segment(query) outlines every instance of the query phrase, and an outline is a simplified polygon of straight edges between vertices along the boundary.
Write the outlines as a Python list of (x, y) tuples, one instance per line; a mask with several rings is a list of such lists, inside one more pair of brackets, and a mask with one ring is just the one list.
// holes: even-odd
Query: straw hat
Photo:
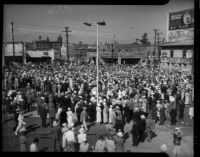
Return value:
[(162, 144), (160, 148), (162, 152), (167, 152), (168, 149), (166, 144), (163, 144), (163, 146)]
[(54, 127), (58, 126), (58, 122), (56, 121), (54, 121), (53, 124)]
[(143, 115), (140, 116), (141, 119), (145, 119), (145, 116)]
[(120, 129), (117, 134), (117, 136), (122, 137), (123, 137), (123, 134)]
[(139, 111), (139, 108), (137, 107), (133, 108), (136, 110), (134, 111)]
[(79, 133), (84, 133), (85, 132), (84, 128), (80, 128), (79, 131)]

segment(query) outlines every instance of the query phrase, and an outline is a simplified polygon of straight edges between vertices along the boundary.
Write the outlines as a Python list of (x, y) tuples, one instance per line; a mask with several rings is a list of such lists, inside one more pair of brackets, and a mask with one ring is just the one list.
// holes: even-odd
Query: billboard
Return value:
[(190, 9), (186, 10), (176, 12), (170, 13), (169, 14), (169, 26), (168, 30), (170, 31), (174, 30), (178, 30), (187, 29), (194, 28), (194, 9)]
[(181, 41), (191, 39), (195, 38), (194, 37), (194, 29), (190, 30), (183, 30), (169, 31), (168, 34), (168, 41), (170, 42)]

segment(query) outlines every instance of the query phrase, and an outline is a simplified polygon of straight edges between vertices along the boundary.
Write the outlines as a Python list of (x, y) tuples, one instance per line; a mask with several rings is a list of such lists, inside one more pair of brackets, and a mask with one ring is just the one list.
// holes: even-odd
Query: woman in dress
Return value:
[(72, 109), (68, 107), (67, 115), (67, 119), (68, 125), (69, 126), (73, 127), (74, 125), (73, 118), (73, 114), (71, 110)]
[(96, 108), (97, 113), (96, 114), (96, 122), (99, 126), (102, 120), (101, 115), (101, 111), (100, 104), (98, 104)]
[(104, 124), (108, 123), (108, 107), (106, 103), (106, 99), (104, 99), (103, 102), (104, 107), (103, 110), (103, 120)]
[(25, 123), (26, 124), (24, 121), (24, 116), (22, 115), (22, 111), (19, 112), (18, 121), (18, 125), (16, 129), (15, 134), (17, 135), (18, 130), (20, 132), (26, 131)]

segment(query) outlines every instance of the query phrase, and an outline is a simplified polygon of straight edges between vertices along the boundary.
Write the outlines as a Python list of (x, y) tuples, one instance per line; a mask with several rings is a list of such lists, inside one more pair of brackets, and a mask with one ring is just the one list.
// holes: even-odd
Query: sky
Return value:
[[(164, 5), (58, 5), (27, 5), (15, 4), (4, 5), (3, 34), (3, 42), (11, 41), (11, 22), (14, 21), (14, 40), (17, 41), (31, 42), (38, 39), (41, 34), (43, 40), (48, 36), (50, 40), (56, 40), (60, 33), (61, 34), (64, 42), (66, 41), (64, 29), (67, 25), (71, 31), (69, 34), (69, 43), (78, 43), (80, 40), (83, 43), (96, 43), (97, 33), (96, 22), (104, 19), (106, 26), (99, 26), (99, 42), (106, 43), (104, 42), (110, 43), (115, 40), (119, 43), (134, 43), (136, 38), (141, 39), (142, 34), (147, 32), (147, 36), (152, 44), (154, 41), (154, 28), (159, 29), (159, 31), (163, 33), (160, 37), (166, 38), (167, 28), (167, 16), (169, 12), (172, 12), (187, 9), (194, 8), (194, 0), (170, 0), (170, 2)], [(83, 22), (88, 22), (89, 20), (93, 23), (92, 27), (89, 27), (83, 24)]]

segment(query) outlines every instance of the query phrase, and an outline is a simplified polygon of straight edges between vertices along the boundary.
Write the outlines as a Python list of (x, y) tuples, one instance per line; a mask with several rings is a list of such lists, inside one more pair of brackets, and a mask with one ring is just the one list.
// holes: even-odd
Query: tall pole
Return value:
[(113, 42), (112, 44), (112, 65), (113, 63)]
[(67, 46), (66, 50), (66, 54), (68, 62), (69, 64), (69, 44), (68, 40), (69, 34), (68, 33), (72, 31), (68, 30), (69, 28), (70, 27), (65, 27), (65, 31), (63, 32), (66, 32), (66, 46)]
[(14, 39), (14, 31), (13, 26), (14, 22), (11, 22), (11, 27), (12, 31), (11, 29), (12, 33), (12, 38), (13, 52), (13, 60), (15, 63), (15, 52)]
[(99, 58), (98, 45), (98, 23), (97, 26), (97, 52), (96, 56), (97, 54), (96, 59), (97, 73), (97, 106), (99, 102), (98, 94), (99, 95), (98, 93), (99, 89), (98, 91), (99, 77), (99, 73), (98, 62)]
[(153, 58), (153, 65), (155, 65), (155, 53), (156, 43), (156, 39), (157, 31), (159, 30), (155, 29), (154, 28), (155, 33), (154, 40), (154, 45)]

